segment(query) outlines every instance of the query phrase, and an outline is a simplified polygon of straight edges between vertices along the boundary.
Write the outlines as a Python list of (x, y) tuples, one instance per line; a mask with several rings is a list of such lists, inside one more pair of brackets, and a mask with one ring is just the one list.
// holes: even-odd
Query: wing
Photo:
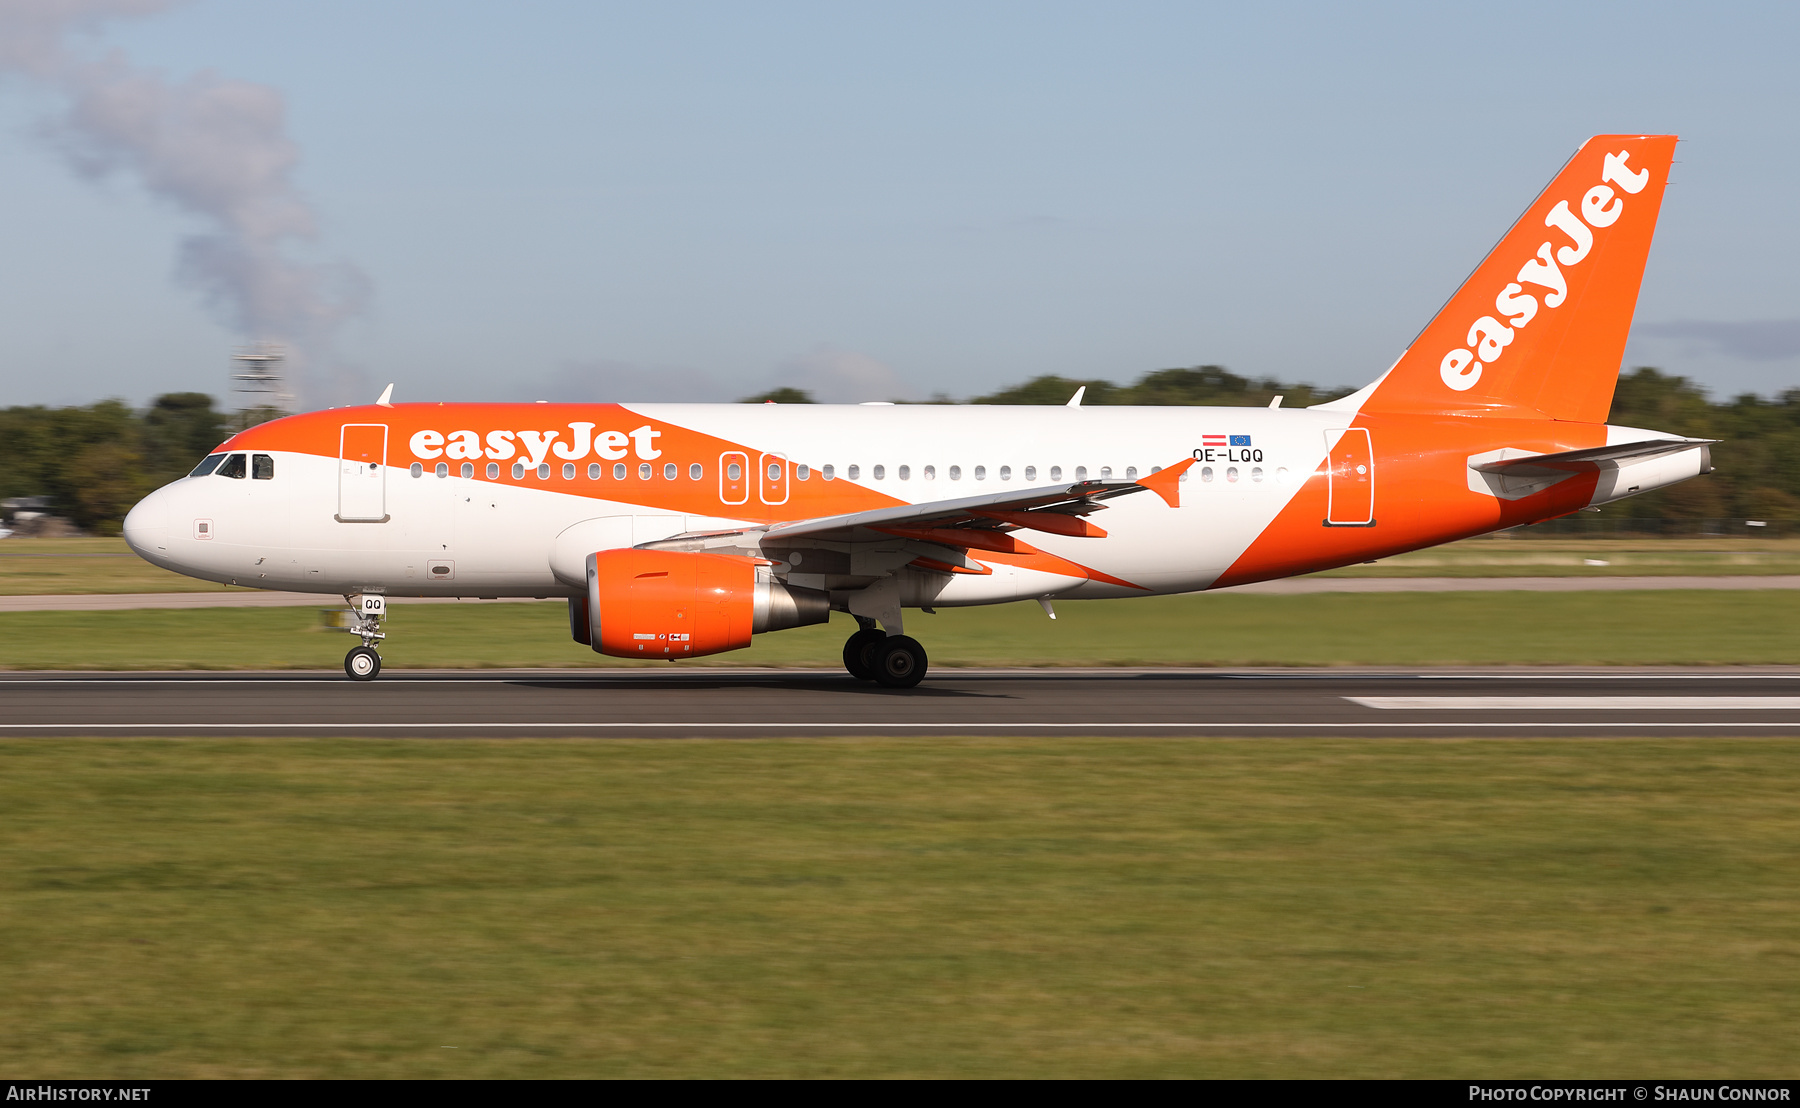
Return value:
[(842, 515), (776, 524), (765, 533), (765, 542), (783, 544), (800, 540), (851, 542), (875, 540), (899, 532), (970, 531), (997, 535), (1019, 527), (1063, 535), (1104, 538), (1105, 532), (1082, 518), (1104, 508), (1104, 500), (1147, 490), (1137, 482), (1087, 481), (940, 501), (895, 506)]
[(903, 504), (860, 512), (724, 530), (690, 532), (642, 544), (642, 548), (726, 552), (768, 559), (778, 577), (813, 588), (856, 593), (849, 610), (898, 627), (899, 593), (894, 582), (904, 566), (936, 576), (941, 583), (961, 574), (993, 575), (993, 564), (1005, 564), (1076, 579), (1087, 579), (1133, 588), (1144, 587), (1039, 549), (1014, 535), (1023, 530), (1075, 537), (1105, 537), (1106, 532), (1086, 519), (1116, 497), (1149, 491), (1178, 507), (1180, 476), (1194, 461), (1188, 458), (1136, 481), (1084, 481), (915, 504)]

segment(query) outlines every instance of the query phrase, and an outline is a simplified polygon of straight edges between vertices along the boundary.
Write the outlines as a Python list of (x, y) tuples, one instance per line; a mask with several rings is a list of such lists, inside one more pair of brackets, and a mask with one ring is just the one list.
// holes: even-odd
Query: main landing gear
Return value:
[(362, 644), (349, 650), (344, 659), (344, 668), (347, 675), (354, 681), (371, 681), (380, 673), (382, 662), (374, 644), (386, 637), (380, 628), (385, 615), (385, 597), (378, 595), (364, 594), (359, 596), (346, 596), (351, 608), (349, 623), (341, 628), (362, 638)]
[(873, 628), (865, 628), (851, 635), (844, 645), (843, 660), (846, 670), (858, 680), (873, 681), (887, 688), (911, 688), (919, 684), (927, 672), (928, 664), (925, 650), (916, 640), (904, 635), (890, 635)]

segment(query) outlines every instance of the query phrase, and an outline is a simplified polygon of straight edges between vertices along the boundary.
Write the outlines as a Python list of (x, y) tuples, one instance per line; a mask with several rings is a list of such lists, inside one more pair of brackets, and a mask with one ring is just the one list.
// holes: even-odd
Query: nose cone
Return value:
[(149, 561), (160, 564), (167, 561), (170, 509), (168, 493), (165, 488), (152, 493), (139, 502), (128, 514), (123, 522), (123, 537), (134, 552)]

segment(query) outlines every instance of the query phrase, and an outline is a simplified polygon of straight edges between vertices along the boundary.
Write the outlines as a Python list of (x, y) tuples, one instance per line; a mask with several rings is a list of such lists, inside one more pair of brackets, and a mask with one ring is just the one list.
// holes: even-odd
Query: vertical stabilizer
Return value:
[(1587, 141), (1419, 336), (1361, 407), (1367, 413), (1433, 412), (1492, 413), (1602, 423), (1608, 413), (1676, 143), (1675, 136), (1602, 135)]

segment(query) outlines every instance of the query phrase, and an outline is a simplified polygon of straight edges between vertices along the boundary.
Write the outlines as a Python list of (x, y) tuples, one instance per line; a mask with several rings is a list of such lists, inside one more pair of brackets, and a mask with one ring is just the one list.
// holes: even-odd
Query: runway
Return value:
[(644, 738), (887, 735), (1305, 736), (1444, 736), (1800, 735), (1800, 668), (1577, 671), (1175, 670), (939, 670), (914, 690), (891, 691), (859, 683), (836, 671), (687, 669), (393, 672), (365, 685), (328, 673), (17, 673), (0, 676), (0, 736), (352, 736), (454, 739), (472, 737), (635, 737)]

